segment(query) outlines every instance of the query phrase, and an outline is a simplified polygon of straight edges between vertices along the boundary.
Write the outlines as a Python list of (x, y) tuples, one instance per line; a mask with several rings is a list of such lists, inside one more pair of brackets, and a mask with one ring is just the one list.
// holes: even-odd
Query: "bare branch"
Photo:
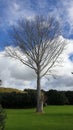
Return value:
[(17, 27), (13, 27), (13, 31), (11, 33), (11, 39), (13, 43), (14, 47), (11, 48), (9, 47), (6, 48), (6, 55), (19, 60), (24, 64), (34, 70), (37, 76), (37, 111), (41, 112), (43, 110), (40, 107), (41, 94), (40, 79), (41, 78), (50, 72), (50, 71), (55, 65), (55, 63), (58, 63), (57, 60), (62, 52), (63, 52), (65, 45), (65, 41), (60, 36), (61, 34), (59, 22), (55, 20), (56, 19), (49, 17), (50, 18), (46, 18), (42, 16), (38, 16), (31, 20), (23, 20), (19, 21)]

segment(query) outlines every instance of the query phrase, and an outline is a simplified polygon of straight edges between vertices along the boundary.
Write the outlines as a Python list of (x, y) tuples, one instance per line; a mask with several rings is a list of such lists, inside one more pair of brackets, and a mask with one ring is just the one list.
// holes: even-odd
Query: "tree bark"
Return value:
[(43, 100), (41, 92), (40, 79), (40, 72), (38, 70), (37, 77), (37, 107), (36, 111), (40, 113), (41, 112), (42, 114), (43, 110)]

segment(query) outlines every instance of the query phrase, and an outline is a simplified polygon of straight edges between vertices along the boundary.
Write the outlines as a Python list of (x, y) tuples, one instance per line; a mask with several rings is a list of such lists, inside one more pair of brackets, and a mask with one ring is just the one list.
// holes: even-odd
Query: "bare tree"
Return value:
[(42, 16), (38, 16), (31, 20), (23, 20), (19, 21), (17, 26), (13, 28), (11, 33), (12, 39), (11, 39), (13, 43), (11, 44), (15, 46), (13, 47), (7, 47), (6, 51), (6, 55), (17, 59), (21, 61), (21, 62), (35, 71), (37, 78), (37, 107), (36, 111), (38, 112), (42, 112), (43, 110), (43, 97), (41, 92), (40, 79), (47, 74), (54, 65), (60, 55), (64, 49), (64, 47), (65, 45), (63, 40), (59, 39), (60, 32), (60, 28), (59, 24), (55, 19), (51, 18), (45, 18)]

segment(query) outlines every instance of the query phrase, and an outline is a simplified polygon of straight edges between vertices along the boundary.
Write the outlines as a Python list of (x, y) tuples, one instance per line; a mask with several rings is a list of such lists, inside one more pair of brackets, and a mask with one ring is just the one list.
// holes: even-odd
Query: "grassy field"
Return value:
[(44, 108), (45, 113), (41, 114), (35, 113), (35, 109), (10, 109), (8, 110), (9, 109), (6, 110), (8, 118), (7, 116), (6, 127), (6, 129), (4, 130), (73, 130), (73, 106), (49, 106)]

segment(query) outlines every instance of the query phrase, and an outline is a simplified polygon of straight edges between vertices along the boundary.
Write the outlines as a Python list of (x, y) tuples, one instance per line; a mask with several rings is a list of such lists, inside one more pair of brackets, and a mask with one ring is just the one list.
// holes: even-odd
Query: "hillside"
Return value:
[(21, 93), (25, 93), (23, 91), (15, 88), (10, 88), (0, 87), (0, 92), (7, 92), (11, 93), (12, 92)]

